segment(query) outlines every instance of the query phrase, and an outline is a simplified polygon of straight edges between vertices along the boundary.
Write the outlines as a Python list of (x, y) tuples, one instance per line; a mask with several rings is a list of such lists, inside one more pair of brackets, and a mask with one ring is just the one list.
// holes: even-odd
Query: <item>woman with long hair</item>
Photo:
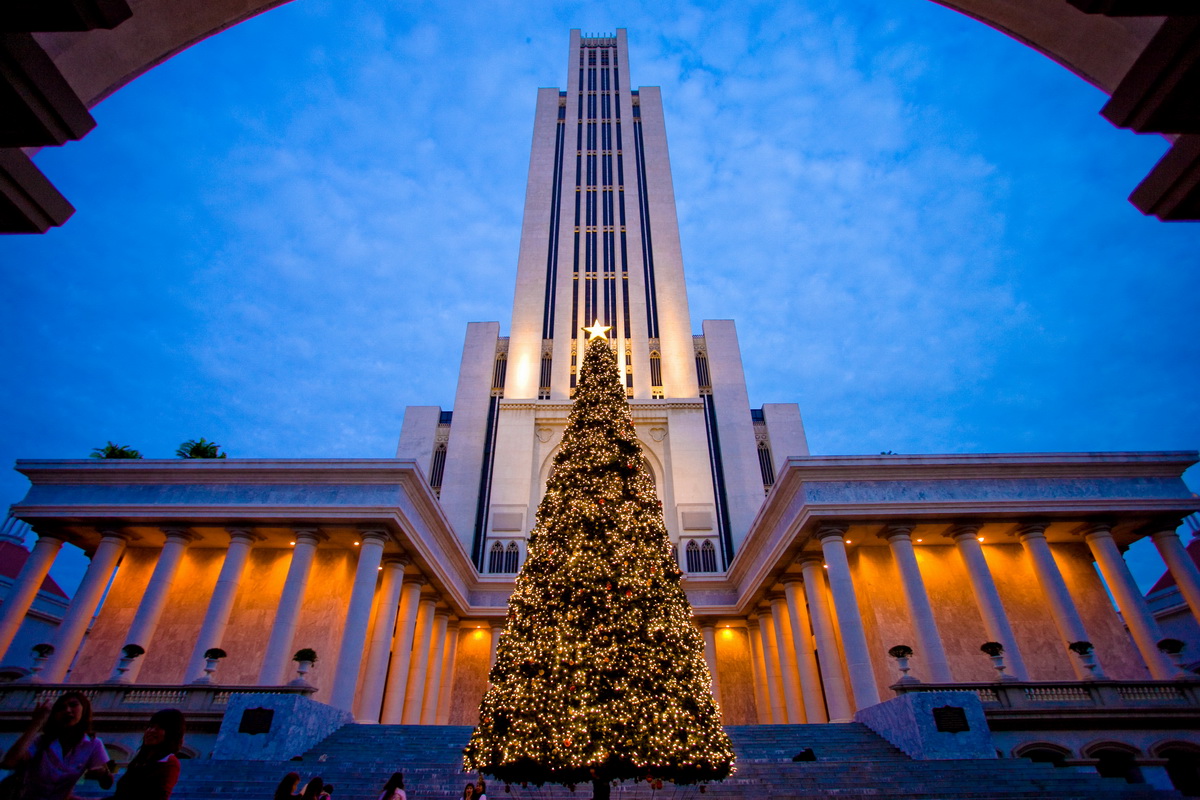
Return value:
[(117, 782), (116, 791), (110, 800), (168, 800), (180, 775), (180, 762), (175, 754), (182, 748), (186, 722), (182, 713), (174, 709), (165, 709), (157, 712), (151, 717), (143, 737), (142, 745), (128, 765), (123, 776)]
[(406, 800), (406, 794), (404, 788), (404, 781), (402, 772), (394, 772), (386, 783), (377, 800)]
[(289, 772), (282, 778), (275, 791), (273, 796), (273, 800), (289, 800), (299, 796), (296, 792), (300, 779), (300, 775), (295, 772)]
[(305, 800), (318, 800), (324, 786), (322, 778), (318, 777), (313, 777), (306, 786), (301, 796)]
[(474, 783), (467, 783), (462, 794), (462, 800), (474, 800), (476, 789)]
[(112, 776), (107, 767), (108, 755), (101, 741), (93, 733), (90, 700), (79, 691), (63, 693), (52, 705), (45, 703), (35, 709), (31, 723), (0, 761), (0, 767), (16, 771), (7, 780), (15, 796), (24, 800), (67, 800), (80, 777), (86, 776), (96, 779), (105, 790), (112, 785)]

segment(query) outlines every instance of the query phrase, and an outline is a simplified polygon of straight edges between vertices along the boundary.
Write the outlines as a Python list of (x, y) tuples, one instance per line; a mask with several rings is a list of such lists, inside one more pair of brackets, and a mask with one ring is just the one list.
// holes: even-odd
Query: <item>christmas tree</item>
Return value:
[(600, 326), (591, 327), (575, 400), (528, 545), (528, 557), (517, 579), (477, 726), (465, 751), (465, 766), (509, 783), (595, 783), (599, 795), (612, 780), (643, 779), (684, 784), (723, 779), (732, 773), (734, 756), (711, 693), (703, 640), (693, 622), (651, 477), (646, 470), (613, 352)]

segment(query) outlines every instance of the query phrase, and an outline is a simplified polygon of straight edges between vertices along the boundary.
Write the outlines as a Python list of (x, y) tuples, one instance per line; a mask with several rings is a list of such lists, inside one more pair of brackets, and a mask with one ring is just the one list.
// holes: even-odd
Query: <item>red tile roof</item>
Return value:
[[(0, 574), (14, 580), (19, 574), (30, 554), (23, 546), (7, 541), (0, 541)], [(48, 574), (42, 583), (41, 590), (63, 598), (67, 598), (66, 593)]]

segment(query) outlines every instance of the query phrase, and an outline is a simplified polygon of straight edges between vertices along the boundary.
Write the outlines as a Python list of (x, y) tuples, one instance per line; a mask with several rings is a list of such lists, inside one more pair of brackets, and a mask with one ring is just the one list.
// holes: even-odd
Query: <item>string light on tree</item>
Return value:
[(575, 400), (528, 545), (528, 557), (518, 577), (475, 731), (464, 754), (465, 767), (510, 783), (594, 784), (603, 795), (608, 781), (634, 779), (687, 784), (724, 779), (733, 772), (734, 755), (711, 692), (703, 638), (694, 625), (651, 476), (645, 468), (615, 357), (599, 321), (584, 329), (589, 335)]

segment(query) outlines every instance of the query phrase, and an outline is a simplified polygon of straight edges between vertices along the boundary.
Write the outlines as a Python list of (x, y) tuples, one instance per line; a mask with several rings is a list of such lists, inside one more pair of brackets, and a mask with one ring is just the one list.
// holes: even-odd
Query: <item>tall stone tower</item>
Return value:
[(463, 545), (481, 572), (516, 572), (569, 410), (586, 339), (580, 328), (597, 320), (609, 327), (638, 433), (684, 570), (692, 573), (722, 571), (740, 544), (773, 481), (775, 468), (785, 457), (808, 454), (798, 405), (785, 403), (750, 409), (734, 322), (727, 320), (703, 321), (701, 336), (692, 333), (660, 89), (631, 85), (626, 32), (619, 28), (614, 36), (583, 37), (577, 29), (570, 33), (566, 91), (547, 87), (538, 91), (510, 336), (501, 337), (499, 323), (470, 323), (452, 412), (421, 406), (407, 408), (396, 456), (416, 459), (423, 467)]

